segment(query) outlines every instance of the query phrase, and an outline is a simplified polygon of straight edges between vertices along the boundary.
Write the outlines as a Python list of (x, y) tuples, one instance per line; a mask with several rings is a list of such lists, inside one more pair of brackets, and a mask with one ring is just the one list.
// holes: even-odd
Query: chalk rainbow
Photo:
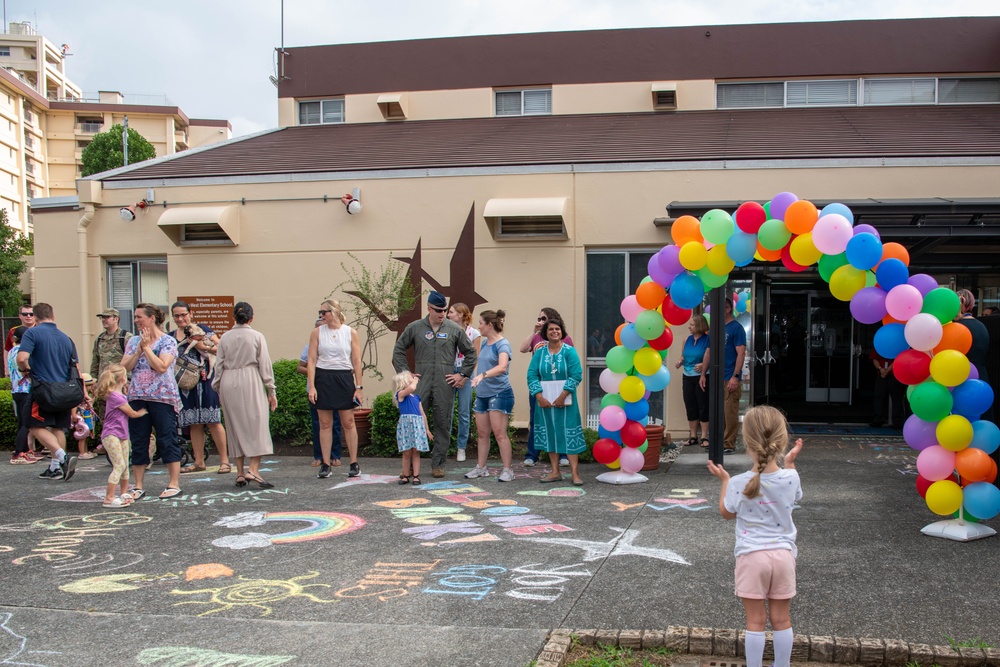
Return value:
[(363, 527), (367, 523), (363, 518), (349, 514), (330, 512), (267, 512), (264, 517), (266, 522), (281, 521), (302, 522), (310, 525), (297, 530), (271, 536), (270, 540), (272, 544), (292, 544), (325, 539), (348, 533)]

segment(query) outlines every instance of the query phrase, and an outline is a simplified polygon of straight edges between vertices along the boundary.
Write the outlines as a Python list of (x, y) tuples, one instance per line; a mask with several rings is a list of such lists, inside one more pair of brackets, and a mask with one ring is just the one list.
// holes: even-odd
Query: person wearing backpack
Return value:
[[(120, 327), (120, 313), (117, 309), (108, 307), (97, 315), (104, 330), (95, 340), (91, 358), (90, 373), (91, 378), (99, 378), (103, 372), (113, 364), (119, 364), (124, 354), (126, 342), (134, 335)], [(106, 408), (105, 399), (96, 399), (94, 406), (94, 414), (103, 415)], [(99, 443), (96, 449), (96, 454), (103, 454), (103, 446)]]

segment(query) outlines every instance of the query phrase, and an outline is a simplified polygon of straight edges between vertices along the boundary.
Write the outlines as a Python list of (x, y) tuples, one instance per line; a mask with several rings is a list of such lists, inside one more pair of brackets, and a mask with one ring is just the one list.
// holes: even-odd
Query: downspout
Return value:
[(82, 349), (90, 349), (92, 334), (89, 330), (93, 318), (87, 315), (93, 312), (89, 304), (88, 253), (87, 228), (94, 219), (96, 210), (92, 203), (85, 203), (84, 211), (78, 223), (77, 232), (78, 248), (79, 288), (79, 298), (81, 321), (81, 333), (83, 344)]

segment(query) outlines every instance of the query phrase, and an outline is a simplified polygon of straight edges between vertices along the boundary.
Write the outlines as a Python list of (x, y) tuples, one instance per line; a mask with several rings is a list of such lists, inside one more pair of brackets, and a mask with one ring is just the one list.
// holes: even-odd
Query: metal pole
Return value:
[(718, 465), (723, 464), (725, 419), (724, 405), (725, 399), (724, 357), (725, 345), (725, 306), (726, 290), (725, 286), (710, 290), (709, 303), (711, 307), (709, 380), (708, 388), (710, 433), (709, 438), (709, 459)]
[(123, 144), (124, 162), (124, 166), (128, 166), (129, 162), (128, 151), (128, 120), (126, 114), (123, 121), (123, 129), (122, 136)]

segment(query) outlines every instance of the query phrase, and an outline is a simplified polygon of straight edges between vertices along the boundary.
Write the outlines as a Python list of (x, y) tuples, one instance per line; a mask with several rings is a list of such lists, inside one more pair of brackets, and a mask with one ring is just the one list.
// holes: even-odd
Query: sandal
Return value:
[(398, 483), (399, 485), (403, 485), (408, 484), (411, 480), (411, 476), (406, 475), (404, 474), (400, 474)]
[(159, 496), (160, 499), (169, 499), (177, 496), (181, 494), (182, 490), (178, 488), (171, 487), (167, 487)]
[(231, 464), (227, 463), (222, 463), (219, 467), (216, 474), (227, 474), (232, 472), (232, 468)]
[(309, 466), (314, 467), (319, 467), (323, 464), (322, 460), (318, 460), (314, 459)]
[(706, 449), (710, 448), (709, 447), (709, 440), (706, 438), (702, 438), (700, 442), (701, 442), (701, 448)]
[(243, 487), (247, 486), (247, 480), (241, 475), (236, 478), (235, 485), (238, 487)]
[(342, 466), (341, 459), (337, 458), (332, 460), (332, 464), (331, 462), (332, 467), (338, 467)]
[(412, 485), (415, 486), (421, 485), (421, 481), (419, 475), (414, 475), (412, 478)]
[(261, 478), (253, 473), (247, 471), (244, 475), (247, 481), (252, 481), (257, 483), (259, 487), (265, 489), (274, 488), (273, 484), (265, 481)]
[(203, 465), (199, 466), (193, 463), (182, 467), (179, 472), (182, 474), (187, 474), (191, 473), (202, 472), (206, 470), (206, 467)]
[(140, 488), (134, 488), (127, 494), (132, 498), (133, 502), (135, 502), (146, 496), (146, 492)]

